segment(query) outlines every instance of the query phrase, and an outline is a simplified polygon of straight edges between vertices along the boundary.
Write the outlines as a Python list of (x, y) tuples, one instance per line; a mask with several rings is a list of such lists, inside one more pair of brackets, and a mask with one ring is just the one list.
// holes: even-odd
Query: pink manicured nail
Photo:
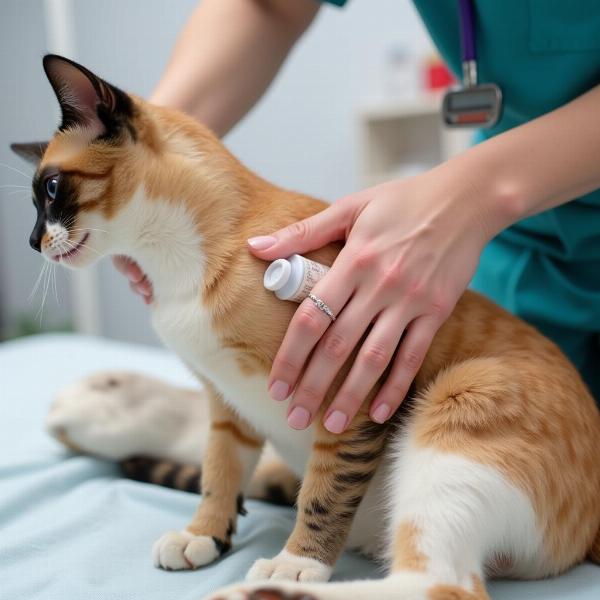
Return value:
[(340, 411), (336, 410), (330, 414), (327, 418), (325, 422), (325, 428), (332, 433), (341, 433), (344, 429), (346, 425), (347, 419), (346, 415)]
[(290, 414), (288, 418), (288, 425), (294, 429), (301, 430), (306, 428), (310, 420), (310, 414), (304, 407), (296, 406)]
[(283, 401), (288, 397), (289, 393), (289, 386), (284, 381), (277, 380), (269, 387), (269, 393), (272, 399), (279, 401)]
[(248, 244), (255, 250), (263, 250), (267, 249), (275, 244), (277, 240), (274, 236), (257, 236), (259, 237), (254, 237), (247, 240)]
[(376, 422), (382, 424), (386, 421), (389, 416), (390, 412), (390, 407), (386, 404), (382, 404), (372, 413), (372, 419)]

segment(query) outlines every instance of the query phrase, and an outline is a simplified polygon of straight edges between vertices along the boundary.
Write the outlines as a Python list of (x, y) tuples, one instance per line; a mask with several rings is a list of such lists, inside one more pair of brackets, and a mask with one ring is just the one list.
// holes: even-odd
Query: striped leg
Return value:
[(384, 446), (386, 427), (372, 423), (366, 415), (356, 418), (352, 427), (342, 435), (334, 436), (318, 425), (310, 459), (298, 499), (298, 513), (295, 527), (282, 552), (274, 558), (258, 560), (248, 573), (247, 580), (286, 579), (305, 581), (326, 581), (330, 576), (332, 568), (343, 548), (356, 510), (378, 465)]
[(171, 570), (192, 569), (212, 562), (231, 548), (231, 538), (236, 529), (237, 513), (244, 514), (243, 501), (243, 491), (246, 487), (259, 458), (263, 442), (251, 428), (223, 403), (219, 395), (213, 390), (210, 396), (211, 416), (211, 425), (206, 453), (203, 460), (201, 485), (203, 494), (201, 503), (189, 525), (183, 531), (165, 533), (153, 546), (153, 559), (156, 566)]
[[(272, 448), (267, 446), (246, 489), (246, 497), (281, 506), (291, 506), (295, 504), (300, 484), (299, 480), (290, 468), (277, 456)], [(138, 481), (194, 493), (201, 493), (201, 468), (195, 465), (183, 464), (147, 456), (134, 456), (119, 462), (121, 469), (126, 477)]]

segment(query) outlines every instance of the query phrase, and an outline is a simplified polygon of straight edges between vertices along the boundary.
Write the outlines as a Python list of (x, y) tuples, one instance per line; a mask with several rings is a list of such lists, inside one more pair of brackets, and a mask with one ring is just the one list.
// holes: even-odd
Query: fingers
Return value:
[(270, 260), (281, 257), (285, 257), (295, 253), (301, 253), (320, 248), (333, 241), (344, 239), (346, 230), (352, 218), (353, 210), (353, 201), (344, 202), (340, 201), (313, 216), (297, 222), (270, 235), (256, 237), (248, 239), (248, 244), (251, 250), (256, 256), (265, 260)]
[(394, 362), (392, 369), (383, 386), (371, 404), (370, 415), (373, 420), (379, 423), (385, 422), (397, 409), (404, 399), (414, 378), (419, 370), (434, 337), (440, 325), (439, 319), (429, 316), (423, 316), (416, 319), (411, 323), (401, 344)]
[[(351, 369), (324, 416), (324, 423), (326, 428), (333, 433), (341, 433), (355, 416), (372, 388), (388, 366), (398, 345), (405, 325), (402, 312), (398, 310), (388, 310), (381, 313), (377, 318), (375, 324), (357, 354)], [(377, 414), (382, 423), (391, 415), (383, 412), (388, 410), (384, 403)], [(361, 334), (367, 326), (361, 328)]]
[(137, 263), (125, 256), (116, 256), (112, 258), (114, 266), (129, 280), (130, 289), (135, 293), (141, 295), (146, 304), (151, 304), (153, 297), (153, 290), (152, 285)]
[(152, 300), (153, 293), (152, 286), (145, 276), (139, 283), (129, 282), (129, 286), (132, 291), (137, 294), (141, 296), (145, 304), (151, 304)]
[(141, 281), (144, 277), (144, 274), (139, 266), (131, 259), (125, 256), (115, 256), (113, 259), (113, 263), (117, 270), (127, 277), (130, 282), (137, 283)]
[[(331, 320), (325, 313), (318, 309), (310, 299), (305, 299), (299, 306), (290, 322), (284, 338), (273, 362), (269, 382), (269, 394), (276, 400), (284, 400), (289, 396), (297, 381), (309, 355), (321, 337), (331, 324)], [(334, 265), (324, 278), (313, 288), (313, 293), (324, 300), (336, 315), (340, 312), (350, 297), (353, 291), (351, 280), (347, 277), (344, 269)], [(292, 425), (300, 429), (303, 421), (309, 421), (310, 417), (307, 412), (296, 411)]]
[[(301, 415), (309, 415), (308, 425), (312, 420), (324, 399), (325, 395), (336, 375), (347, 359), (370, 323), (373, 315), (370, 307), (367, 302), (353, 297), (343, 309), (339, 317), (334, 323), (330, 324), (314, 351), (307, 368), (296, 388), (292, 401), (288, 410), (288, 415), (293, 415), (298, 407), (302, 409)], [(329, 420), (325, 422), (326, 428), (335, 433), (339, 433), (347, 426), (348, 420), (347, 403), (339, 411), (328, 411)]]

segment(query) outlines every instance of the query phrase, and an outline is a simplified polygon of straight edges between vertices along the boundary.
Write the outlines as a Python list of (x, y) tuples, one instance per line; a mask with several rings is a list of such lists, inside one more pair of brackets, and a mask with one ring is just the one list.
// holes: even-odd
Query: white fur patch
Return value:
[(394, 535), (400, 523), (409, 521), (419, 529), (418, 550), (427, 557), (429, 571), (444, 583), (470, 586), (473, 574), (481, 576), (483, 565), (499, 552), (512, 558), (513, 569), (505, 575), (533, 577), (539, 574), (543, 558), (543, 535), (537, 525), (535, 512), (528, 496), (509, 481), (494, 467), (481, 464), (461, 456), (418, 446), (412, 443), (409, 435), (394, 441), (395, 451), (387, 494), (391, 516), (390, 536)]
[(186, 531), (178, 532), (174, 531), (163, 534), (155, 543), (152, 550), (152, 557), (155, 566), (168, 570), (185, 570), (197, 568), (211, 563), (219, 557), (219, 551), (213, 539), (207, 536), (196, 536)]
[(328, 581), (331, 575), (332, 569), (328, 566), (315, 559), (295, 555), (284, 549), (275, 557), (271, 559), (260, 559), (256, 561), (250, 569), (246, 577), (247, 581), (274, 580), (279, 580), (313, 582), (323, 582)]
[(53, 256), (67, 252), (70, 249), (69, 244), (69, 231), (59, 222), (52, 222), (46, 221), (46, 235), (45, 237), (46, 243), (42, 249), (43, 256), (48, 259)]

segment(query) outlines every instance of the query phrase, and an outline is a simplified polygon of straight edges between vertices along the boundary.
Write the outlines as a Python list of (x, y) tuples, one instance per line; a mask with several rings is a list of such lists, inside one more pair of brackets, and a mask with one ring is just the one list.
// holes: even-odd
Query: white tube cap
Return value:
[(263, 282), (265, 289), (272, 291), (277, 291), (284, 287), (289, 280), (292, 268), (290, 262), (285, 259), (278, 259), (271, 263), (264, 274)]

